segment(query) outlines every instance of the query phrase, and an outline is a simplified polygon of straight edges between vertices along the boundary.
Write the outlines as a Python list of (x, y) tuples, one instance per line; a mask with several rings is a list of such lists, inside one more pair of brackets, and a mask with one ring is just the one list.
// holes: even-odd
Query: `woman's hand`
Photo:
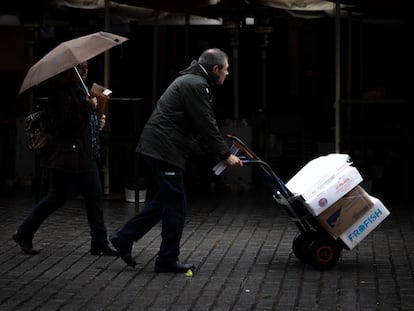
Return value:
[(87, 97), (86, 100), (88, 103), (93, 109), (94, 110), (96, 110), (98, 104), (97, 99), (96, 97)]
[(99, 120), (99, 130), (102, 130), (104, 127), (106, 123), (106, 115), (104, 114)]

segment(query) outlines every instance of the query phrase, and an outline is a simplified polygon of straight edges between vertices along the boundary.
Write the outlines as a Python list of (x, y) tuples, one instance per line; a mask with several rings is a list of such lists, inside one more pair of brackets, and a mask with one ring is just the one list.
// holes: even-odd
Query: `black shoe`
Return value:
[(175, 273), (185, 273), (189, 270), (194, 270), (195, 266), (192, 264), (188, 264), (182, 263), (178, 261), (171, 263), (164, 263), (162, 262), (157, 258), (154, 271), (157, 273), (170, 273), (168, 272)]
[(135, 267), (137, 263), (131, 255), (132, 249), (132, 245), (133, 243), (124, 238), (123, 238), (119, 236), (115, 236), (111, 238), (110, 237), (110, 241), (114, 247), (118, 252), (121, 258), (128, 266)]
[(119, 256), (119, 253), (115, 250), (110, 247), (108, 243), (101, 244), (92, 242), (91, 244), (90, 253), (92, 255), (96, 255), (115, 256)]
[(18, 244), (23, 252), (27, 254), (34, 255), (38, 254), (41, 252), (38, 250), (33, 248), (32, 240), (26, 240), (20, 236), (18, 232), (15, 232), (12, 237), (14, 241)]

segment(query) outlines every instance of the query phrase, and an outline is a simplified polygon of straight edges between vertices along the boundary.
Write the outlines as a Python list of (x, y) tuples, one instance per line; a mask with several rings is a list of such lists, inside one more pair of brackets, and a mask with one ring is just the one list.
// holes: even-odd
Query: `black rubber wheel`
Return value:
[(337, 263), (340, 257), (342, 250), (342, 248), (335, 240), (327, 238), (323, 238), (321, 239), (317, 239), (311, 242), (306, 250), (306, 262), (316, 269), (319, 270), (328, 270), (334, 267)]
[(318, 234), (316, 232), (312, 231), (309, 231), (305, 232), (299, 232), (294, 239), (292, 243), (292, 250), (295, 256), (300, 260), (305, 263), (307, 263), (306, 256), (306, 252), (311, 242), (318, 238)]

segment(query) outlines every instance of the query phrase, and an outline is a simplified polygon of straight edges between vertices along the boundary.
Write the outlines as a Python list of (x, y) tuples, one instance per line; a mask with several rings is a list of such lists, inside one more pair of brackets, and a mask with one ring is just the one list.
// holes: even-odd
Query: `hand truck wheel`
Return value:
[(337, 263), (341, 255), (342, 249), (336, 241), (332, 239), (326, 238), (321, 238), (315, 240), (310, 243), (306, 250), (306, 261), (317, 270), (328, 270), (334, 267)]
[(318, 233), (314, 231), (306, 231), (304, 232), (299, 232), (294, 239), (292, 243), (292, 250), (295, 256), (300, 260), (305, 263), (307, 263), (306, 256), (306, 251), (308, 248), (311, 242), (312, 242), (319, 237)]

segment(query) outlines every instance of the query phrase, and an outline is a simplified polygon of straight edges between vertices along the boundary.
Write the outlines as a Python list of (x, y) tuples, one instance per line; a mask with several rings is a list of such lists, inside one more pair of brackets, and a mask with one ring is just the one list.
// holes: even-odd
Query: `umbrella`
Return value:
[(101, 31), (73, 39), (62, 43), (48, 53), (29, 69), (27, 73), (20, 89), (19, 94), (30, 88), (39, 84), (44, 81), (65, 71), (70, 68), (74, 67), (80, 63), (84, 62), (105, 51), (128, 40), (128, 38), (106, 32)]

